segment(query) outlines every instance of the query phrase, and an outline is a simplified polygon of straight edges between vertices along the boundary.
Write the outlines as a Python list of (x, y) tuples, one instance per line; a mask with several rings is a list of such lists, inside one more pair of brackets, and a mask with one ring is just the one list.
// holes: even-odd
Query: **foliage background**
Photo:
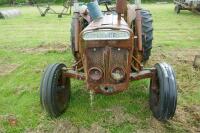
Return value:
[[(27, 3), (29, 1), (35, 1), (39, 3), (45, 3), (49, 2), (57, 4), (64, 3), (62, 2), (66, 0), (0, 0), (0, 5), (9, 4), (13, 1), (17, 1), (15, 2), (19, 4), (20, 3)], [(143, 3), (148, 3), (161, 2), (166, 1), (164, 2), (169, 2), (170, 3), (174, 1), (172, 0), (142, 0)], [(90, 0), (77, 0), (81, 2), (86, 2)], [(116, 0), (111, 0), (114, 1)]]

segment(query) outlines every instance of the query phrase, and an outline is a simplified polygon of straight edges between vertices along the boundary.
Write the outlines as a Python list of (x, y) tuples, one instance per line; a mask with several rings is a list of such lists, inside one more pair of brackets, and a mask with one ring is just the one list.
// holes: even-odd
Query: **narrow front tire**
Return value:
[(67, 108), (70, 100), (70, 79), (68, 78), (64, 78), (63, 75), (63, 68), (67, 67), (63, 64), (52, 64), (47, 67), (44, 73), (43, 77), (41, 81), (40, 92), (40, 101), (42, 106), (51, 117), (57, 117), (64, 113), (64, 112)]
[[(177, 101), (177, 87), (175, 74), (173, 68), (169, 65), (165, 63), (158, 63), (155, 65), (156, 71), (156, 80), (151, 79), (150, 88), (150, 98), (149, 100), (150, 108), (153, 113), (154, 117), (161, 121), (165, 121), (173, 117), (175, 113)], [(156, 85), (157, 87), (154, 86)]]

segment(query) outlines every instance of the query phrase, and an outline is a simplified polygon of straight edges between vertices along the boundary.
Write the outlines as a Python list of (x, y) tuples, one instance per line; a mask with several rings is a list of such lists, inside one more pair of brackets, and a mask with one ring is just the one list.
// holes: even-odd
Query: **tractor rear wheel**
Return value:
[(153, 37), (153, 24), (152, 26), (153, 21), (150, 11), (146, 10), (141, 10), (142, 24), (142, 32), (143, 36), (142, 37), (142, 43), (144, 51), (143, 56), (143, 62), (144, 64), (147, 60), (148, 61), (149, 58), (151, 54), (152, 45)]
[[(158, 89), (155, 89), (155, 85), (153, 88), (153, 82), (151, 79), (150, 88), (150, 100), (149, 98), (150, 109), (152, 110), (154, 117), (161, 121), (165, 121), (173, 117), (175, 113), (177, 101), (177, 90), (176, 79), (175, 74), (172, 67), (169, 65), (165, 63), (159, 63), (155, 65), (155, 67), (157, 71), (157, 78), (156, 82), (157, 86), (156, 88)], [(155, 84), (155, 81), (154, 82)]]
[(64, 78), (63, 80), (63, 72), (62, 68), (67, 67), (63, 64), (52, 64), (47, 67), (45, 71), (41, 82), (40, 91), (40, 101), (42, 106), (48, 113), (51, 117), (57, 117), (61, 115), (65, 111), (68, 106), (70, 99), (70, 79), (68, 78)]

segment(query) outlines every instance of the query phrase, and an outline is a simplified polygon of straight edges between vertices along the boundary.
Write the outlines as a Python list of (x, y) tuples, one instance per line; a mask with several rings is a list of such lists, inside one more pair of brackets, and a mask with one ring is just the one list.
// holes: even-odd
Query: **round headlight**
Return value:
[(125, 77), (125, 73), (123, 69), (119, 67), (117, 67), (113, 69), (111, 73), (111, 77), (118, 82), (122, 81), (122, 79), (123, 81)]
[(97, 81), (101, 79), (103, 75), (103, 73), (101, 69), (96, 67), (92, 67), (94, 68), (89, 69), (89, 75), (90, 79), (95, 80), (93, 81)]

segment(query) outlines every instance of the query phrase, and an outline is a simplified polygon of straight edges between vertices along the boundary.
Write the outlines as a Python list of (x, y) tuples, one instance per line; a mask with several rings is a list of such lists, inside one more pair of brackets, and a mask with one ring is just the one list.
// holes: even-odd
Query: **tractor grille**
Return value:
[[(101, 69), (103, 73), (103, 77), (105, 72), (103, 71), (105, 70), (104, 65), (103, 54), (104, 48), (88, 48), (86, 52), (87, 60), (87, 66), (88, 64), (87, 69), (88, 71), (92, 68), (96, 67)], [(98, 83), (103, 83), (104, 78), (99, 79), (101, 80), (95, 81)], [(89, 81), (90, 82), (94, 82), (89, 78), (88, 77)]]
[(97, 83), (101, 83), (105, 81), (111, 83), (115, 83), (115, 82), (111, 77), (111, 75), (110, 75), (113, 68), (118, 67), (122, 68), (126, 71), (128, 67), (128, 58), (129, 52), (128, 50), (123, 48), (107, 47), (99, 47), (95, 48), (87, 48), (86, 52), (87, 62), (87, 68), (88, 70), (94, 67), (97, 67), (101, 69), (103, 73), (103, 78)]
[(88, 49), (87, 50), (87, 58), (88, 68), (95, 67), (100, 67), (102, 70), (104, 66), (103, 56), (103, 52), (104, 48), (90, 48)]
[(114, 67), (120, 66), (121, 67), (126, 67), (127, 65), (128, 54), (128, 50), (127, 49), (117, 48), (112, 48), (111, 51), (110, 64), (111, 68)]
[[(127, 49), (119, 48), (112, 48), (111, 50), (110, 65), (110, 72), (111, 72), (113, 68), (119, 67), (124, 69), (125, 71), (126, 72), (128, 64), (128, 51)], [(113, 83), (117, 82), (111, 78), (109, 74), (109, 78), (108, 80)]]

